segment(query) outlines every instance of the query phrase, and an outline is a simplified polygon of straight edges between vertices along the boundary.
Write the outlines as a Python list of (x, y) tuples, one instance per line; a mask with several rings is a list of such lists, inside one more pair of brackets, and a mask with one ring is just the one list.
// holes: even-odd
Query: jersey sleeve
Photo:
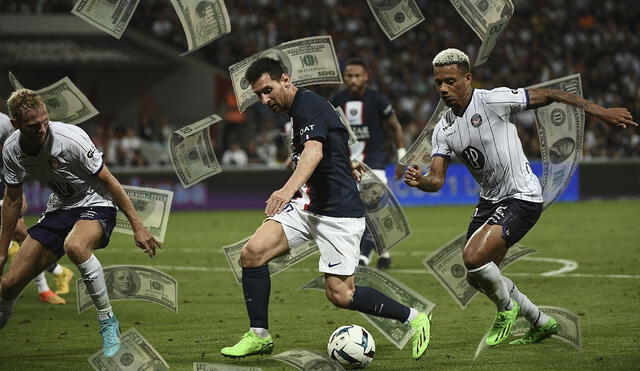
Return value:
[(328, 135), (330, 115), (337, 115), (337, 114), (329, 103), (325, 101), (323, 106), (308, 110), (305, 114), (298, 118), (297, 123), (295, 118), (294, 120), (296, 133), (293, 135), (297, 135), (299, 139), (298, 145), (304, 145), (305, 142), (309, 140), (315, 140), (323, 142)]
[(3, 161), (2, 178), (6, 185), (11, 186), (18, 186), (22, 184), (24, 180), (25, 176), (25, 172), (23, 168), (15, 160), (15, 156), (11, 152), (9, 148), (5, 147), (2, 152), (2, 163)]
[(495, 112), (504, 119), (508, 118), (512, 114), (518, 113), (527, 109), (529, 103), (529, 99), (527, 90), (523, 88), (517, 89), (512, 89), (504, 87), (500, 87), (489, 91), (483, 96), (485, 104), (486, 104)]
[(450, 159), (452, 151), (451, 150), (445, 139), (446, 135), (444, 129), (444, 117), (436, 126), (433, 133), (432, 138), (432, 157), (443, 157), (447, 159)]
[(103, 166), (102, 154), (95, 146), (84, 130), (76, 126), (73, 126), (73, 138), (70, 138), (69, 143), (72, 148), (70, 152), (74, 154), (75, 159), (79, 162), (80, 166), (93, 175), (95, 175), (99, 173)]
[(391, 104), (387, 98), (387, 97), (382, 94), (377, 94), (377, 107), (380, 114), (384, 119), (387, 119), (392, 116), (395, 112)]

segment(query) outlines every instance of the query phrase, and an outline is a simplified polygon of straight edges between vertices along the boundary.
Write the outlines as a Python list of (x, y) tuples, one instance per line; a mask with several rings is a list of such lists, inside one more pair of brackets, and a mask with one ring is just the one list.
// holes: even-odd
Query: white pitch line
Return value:
[[(161, 270), (188, 271), (203, 272), (231, 272), (231, 268), (215, 267), (181, 266), (163, 265), (151, 265), (151, 267)], [(640, 279), (640, 275), (614, 274), (590, 274), (570, 273), (568, 274), (558, 274), (547, 277), (564, 277), (595, 278), (606, 278), (629, 279)], [(390, 273), (411, 274), (433, 274), (427, 270), (413, 269), (394, 269), (390, 271)], [(319, 272), (315, 269), (303, 268), (289, 268), (287, 271), (308, 273), (311, 272)], [(539, 276), (544, 275), (539, 273), (531, 273), (509, 272), (508, 276)]]
[(541, 276), (555, 276), (559, 275), (573, 271), (578, 268), (578, 263), (572, 260), (554, 258), (536, 257), (524, 257), (522, 260), (547, 262), (563, 264), (563, 267), (557, 270), (550, 271), (542, 273)]

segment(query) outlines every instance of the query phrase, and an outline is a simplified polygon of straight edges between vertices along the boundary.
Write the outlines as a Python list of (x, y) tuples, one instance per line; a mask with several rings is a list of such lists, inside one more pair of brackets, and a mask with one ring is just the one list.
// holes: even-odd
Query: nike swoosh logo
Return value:
[(339, 263), (333, 264), (329, 263), (328, 266), (330, 268), (334, 267), (342, 263), (340, 261)]

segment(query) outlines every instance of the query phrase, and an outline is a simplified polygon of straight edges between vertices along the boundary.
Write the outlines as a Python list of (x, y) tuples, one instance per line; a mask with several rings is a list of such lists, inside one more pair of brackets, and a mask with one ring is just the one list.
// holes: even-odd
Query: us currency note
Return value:
[[(111, 301), (120, 300), (141, 300), (156, 303), (164, 306), (176, 312), (178, 311), (178, 285), (176, 280), (172, 277), (161, 271), (149, 267), (141, 266), (117, 265), (104, 268), (104, 275), (106, 283), (108, 295)], [(82, 279), (77, 279), (76, 286), (78, 311), (79, 313), (94, 305), (92, 300)]]
[(377, 22), (383, 31), (390, 40), (393, 40), (418, 24), (425, 20), (425, 19), (419, 8), (414, 0), (367, 0), (367, 3)]
[(403, 158), (399, 160), (399, 163), (405, 166), (416, 165), (425, 170), (429, 168), (432, 155), (432, 136), (436, 125), (442, 118), (449, 107), (447, 107), (442, 99), (440, 99), (433, 113), (425, 127), (417, 138), (412, 144)]
[(105, 357), (102, 350), (90, 357), (88, 361), (95, 371), (139, 371), (143, 370), (168, 371), (170, 367), (158, 352), (137, 330), (132, 328), (121, 336), (121, 349), (112, 357)]
[[(582, 157), (583, 149), (585, 116), (584, 110), (564, 103), (555, 102), (549, 105), (533, 110), (539, 138), (541, 155), (543, 164), (542, 188), (545, 209), (549, 206), (564, 192), (577, 168)], [(580, 74), (574, 74), (532, 86), (528, 88), (558, 89), (582, 96), (582, 90)]]
[[(430, 301), (414, 291), (403, 283), (382, 271), (375, 268), (364, 266), (358, 266), (356, 270), (355, 279), (355, 284), (361, 286), (366, 286), (376, 289), (391, 298), (407, 306), (415, 308), (420, 312), (431, 313), (435, 305)], [(388, 340), (402, 350), (411, 337), (412, 333), (411, 327), (407, 324), (401, 324), (397, 321), (370, 315), (364, 313), (360, 313), (362, 316), (387, 337)], [(319, 277), (304, 285), (299, 289), (309, 289), (324, 290), (324, 275)]]
[(225, 364), (211, 363), (193, 362), (193, 371), (261, 371), (261, 368), (254, 367), (250, 367), (231, 365)]
[[(125, 185), (123, 187), (125, 192), (130, 199), (143, 224), (149, 231), (159, 242), (163, 242), (167, 227), (173, 195), (173, 192), (165, 190)], [(132, 235), (134, 234), (130, 224), (128, 220), (122, 211), (118, 211), (116, 218), (116, 225), (113, 232), (122, 233)]]
[[(558, 334), (551, 336), (573, 346), (577, 350), (581, 350), (581, 332), (580, 319), (578, 315), (566, 309), (553, 306), (545, 306), (542, 305), (538, 306), (541, 311), (554, 318), (558, 322), (560, 329)], [(524, 335), (530, 328), (530, 323), (523, 317), (519, 317), (516, 322), (512, 330), (511, 335), (516, 337)]]
[[(463, 233), (449, 242), (426, 258), (423, 262), (427, 270), (431, 271), (440, 283), (462, 309), (465, 309), (477, 293), (477, 290), (468, 283), (466, 279), (467, 270), (463, 261), (463, 249), (466, 243), (466, 233)], [(500, 265), (500, 269), (504, 269), (509, 265), (520, 259), (537, 251), (519, 244), (516, 244), (508, 249), (507, 254)]]
[[(58, 121), (76, 125), (89, 119), (95, 116), (99, 113), (89, 100), (75, 85), (68, 77), (64, 78), (51, 85), (35, 91), (43, 98), (49, 114), (50, 121)], [(9, 71), (9, 80), (15, 90), (23, 88), (15, 76)]]
[(450, 0), (451, 3), (465, 21), (482, 41), (482, 45), (474, 66), (478, 66), (485, 63), (488, 59), (496, 44), (501, 34), (506, 27), (514, 12), (514, 7), (511, 0)]
[(128, 25), (131, 18), (140, 0), (78, 0), (75, 4), (71, 12), (93, 26), (105, 32), (118, 39), (120, 39)]
[(170, 0), (173, 6), (181, 23), (187, 39), (188, 49), (183, 55), (189, 54), (210, 43), (220, 37), (231, 32), (231, 26), (228, 13), (225, 4), (222, 0), (205, 1), (201, 0)]
[(331, 36), (315, 36), (286, 42), (274, 47), (255, 54), (229, 67), (232, 84), (237, 99), (239, 111), (244, 111), (258, 100), (245, 76), (247, 70), (253, 61), (262, 57), (268, 57), (279, 61), (283, 64), (285, 71), (297, 87), (319, 84), (341, 84), (343, 81)]
[(218, 115), (211, 115), (199, 121), (175, 131), (169, 139), (168, 143), (171, 162), (175, 172), (184, 188), (188, 188), (197, 183), (222, 171), (219, 163), (215, 154), (209, 131), (210, 126), (222, 120)]
[(336, 361), (331, 359), (327, 356), (311, 350), (298, 348), (298, 349), (289, 350), (270, 357), (271, 358), (283, 362), (292, 366), (299, 370), (308, 371), (322, 370), (323, 371), (342, 371), (345, 369)]
[(365, 212), (366, 224), (374, 240), (376, 249), (379, 255), (389, 250), (408, 237), (411, 233), (407, 217), (392, 191), (387, 186), (384, 182), (379, 179), (369, 167), (362, 163), (366, 170), (365, 174), (362, 175), (358, 185), (359, 193)]
[[(316, 242), (312, 240), (293, 246), (290, 246), (290, 251), (286, 254), (270, 261), (268, 264), (270, 275), (270, 277), (296, 264), (319, 251)], [(240, 263), (240, 253), (242, 248), (251, 237), (251, 236), (230, 245), (224, 246), (223, 250), (237, 283), (241, 285), (242, 273), (242, 269)]]

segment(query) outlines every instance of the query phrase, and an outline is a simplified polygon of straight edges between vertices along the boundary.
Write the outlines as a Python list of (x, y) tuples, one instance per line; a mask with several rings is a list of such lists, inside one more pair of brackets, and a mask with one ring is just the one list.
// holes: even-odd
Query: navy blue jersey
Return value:
[(351, 157), (363, 162), (373, 169), (384, 169), (385, 165), (389, 162), (384, 147), (384, 124), (394, 113), (393, 109), (387, 98), (382, 94), (366, 87), (362, 97), (352, 96), (349, 90), (343, 90), (339, 92), (331, 99), (331, 103), (336, 107), (342, 108), (358, 140), (358, 144), (351, 146)]
[(315, 140), (323, 143), (323, 157), (313, 173), (302, 188), (300, 196), (306, 201), (304, 209), (317, 214), (336, 217), (363, 217), (364, 213), (356, 183), (352, 176), (349, 156), (348, 139), (348, 133), (337, 114), (329, 102), (309, 90), (300, 88), (296, 93), (292, 106), (289, 112), (293, 122), (292, 129), (293, 133), (292, 142), (294, 149), (292, 155), (293, 165), (296, 166), (300, 155), (304, 148), (304, 143), (309, 140)]

